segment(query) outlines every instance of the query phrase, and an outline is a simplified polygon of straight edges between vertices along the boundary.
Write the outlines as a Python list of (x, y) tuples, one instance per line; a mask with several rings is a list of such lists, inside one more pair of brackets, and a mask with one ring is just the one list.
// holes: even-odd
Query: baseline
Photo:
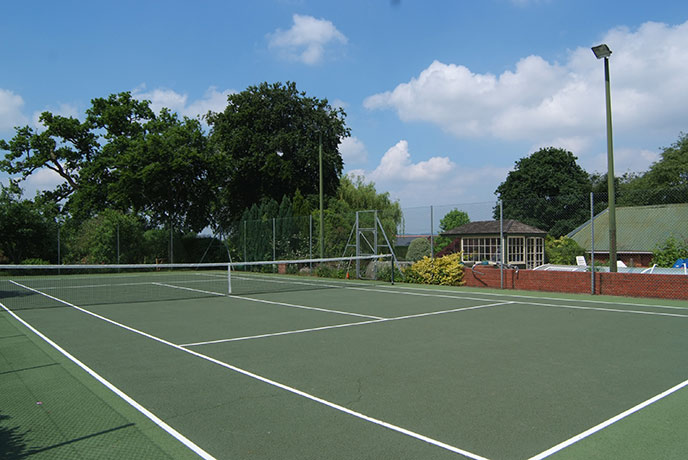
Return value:
[(658, 401), (670, 395), (683, 388), (688, 386), (688, 379), (677, 385), (629, 409), (591, 428), (557, 445), (530, 458), (529, 460), (541, 460), (550, 456), (577, 442), (594, 434), (629, 416)]

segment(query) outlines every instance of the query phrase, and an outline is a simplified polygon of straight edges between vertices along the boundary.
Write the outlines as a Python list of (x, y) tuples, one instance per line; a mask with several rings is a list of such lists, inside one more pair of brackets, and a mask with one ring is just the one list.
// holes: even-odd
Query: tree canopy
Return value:
[(157, 116), (150, 107), (150, 101), (138, 101), (127, 92), (93, 100), (85, 121), (44, 112), (39, 118), (46, 130), (40, 132), (29, 127), (18, 128), (14, 137), (8, 142), (0, 140), (0, 148), (8, 151), (0, 167), (11, 174), (19, 174), (24, 180), (40, 168), (49, 168), (65, 180), (52, 191), (45, 192), (44, 196), (56, 202), (64, 202), (65, 211), (79, 219), (88, 219), (107, 209), (143, 214), (154, 225), (170, 225), (199, 231), (209, 223), (208, 211), (212, 184), (206, 180), (208, 169), (207, 141), (198, 120), (182, 119), (164, 108)]
[(340, 108), (333, 108), (327, 100), (306, 96), (306, 92), (299, 92), (293, 82), (252, 85), (244, 91), (228, 96), (228, 104), (223, 112), (208, 114), (207, 118), (211, 128), (210, 141), (213, 154), (213, 173), (216, 180), (218, 199), (213, 213), (223, 227), (239, 218), (244, 210), (266, 198), (278, 201), (284, 196), (293, 196), (297, 189), (306, 196), (319, 193), (319, 146), (322, 145), (324, 195), (333, 196), (337, 190), (344, 162), (337, 148), (342, 139), (350, 134), (344, 122), (345, 112)]
[(618, 184), (617, 193), (617, 204), (631, 206), (676, 203), (686, 202), (688, 194), (688, 134), (680, 133), (678, 140), (669, 147), (663, 149), (658, 160), (652, 164), (646, 172), (635, 174), (624, 174), (620, 179), (616, 178)]
[[(576, 158), (571, 152), (557, 148), (549, 147), (541, 149), (534, 153), (517, 161), (514, 169), (507, 176), (506, 180), (499, 185), (495, 193), (503, 203), (504, 218), (518, 220), (546, 231), (555, 236), (559, 236), (567, 233), (589, 217), (586, 205), (591, 187), (589, 175), (576, 163)], [(495, 208), (494, 213), (495, 218), (499, 218), (499, 208)]]
[(56, 227), (49, 209), (44, 207), (39, 203), (35, 203), (21, 198), (21, 191), (15, 183), (11, 183), (8, 187), (0, 184), (0, 244), (0, 263), (9, 261), (16, 264), (31, 259), (45, 259), (54, 257), (56, 250), (55, 242), (57, 237)]

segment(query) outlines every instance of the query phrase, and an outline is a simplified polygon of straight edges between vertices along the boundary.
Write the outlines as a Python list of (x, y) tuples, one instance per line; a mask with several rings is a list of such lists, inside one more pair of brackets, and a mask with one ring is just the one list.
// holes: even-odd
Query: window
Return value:
[(544, 239), (539, 237), (532, 237), (527, 239), (526, 254), (526, 269), (531, 269), (543, 264), (544, 262)]
[(500, 248), (500, 243), (499, 238), (462, 238), (462, 260), (465, 262), (495, 261), (499, 260)]
[(525, 238), (521, 236), (519, 237), (508, 237), (507, 242), (507, 263), (525, 263)]

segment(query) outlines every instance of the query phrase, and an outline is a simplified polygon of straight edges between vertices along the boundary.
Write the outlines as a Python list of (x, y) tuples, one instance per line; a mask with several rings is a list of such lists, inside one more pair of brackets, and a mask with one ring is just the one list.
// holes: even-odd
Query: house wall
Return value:
[[(627, 273), (595, 273), (596, 294), (688, 300), (688, 276)], [(506, 289), (591, 294), (591, 274), (587, 272), (573, 272), (530, 270), (504, 270), (504, 285)], [(475, 272), (467, 267), (464, 278), (466, 286), (500, 288), (500, 270), (492, 266), (476, 266)]]

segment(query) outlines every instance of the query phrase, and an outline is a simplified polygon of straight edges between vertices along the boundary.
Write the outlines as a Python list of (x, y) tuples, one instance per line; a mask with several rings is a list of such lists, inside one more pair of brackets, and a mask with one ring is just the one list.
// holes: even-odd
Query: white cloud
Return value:
[(150, 91), (146, 91), (145, 85), (141, 85), (132, 92), (133, 97), (142, 100), (147, 100), (151, 101), (151, 108), (157, 113), (164, 107), (183, 116), (194, 118), (198, 116), (206, 115), (208, 111), (219, 112), (224, 110), (227, 104), (227, 96), (236, 92), (233, 90), (218, 91), (216, 87), (210, 87), (205, 93), (203, 97), (197, 100), (189, 101), (188, 94), (181, 94), (171, 89), (157, 88)]
[(181, 94), (171, 89), (159, 88), (147, 91), (145, 85), (141, 85), (132, 92), (132, 96), (139, 100), (149, 100), (151, 109), (157, 113), (164, 107), (181, 114), (186, 107), (188, 98), (188, 94)]
[[(435, 61), (417, 76), (389, 91), (371, 96), (363, 104), (370, 109), (393, 109), (403, 121), (431, 122), (459, 138), (493, 138), (511, 141), (524, 141), (533, 145), (544, 146), (559, 141), (579, 156), (577, 149), (588, 149), (605, 137), (604, 84), (603, 65), (593, 55), (589, 47), (580, 47), (570, 52), (565, 63), (549, 62), (538, 56), (528, 56), (518, 61), (513, 69), (499, 75), (474, 73), (468, 67)], [(651, 132), (674, 136), (685, 129), (688, 107), (680, 96), (688, 92), (688, 22), (676, 26), (647, 22), (634, 31), (624, 28), (613, 29), (593, 44), (606, 43), (612, 48), (611, 67), (612, 106), (615, 137), (625, 139), (626, 144), (645, 141)]]
[(355, 165), (364, 163), (367, 161), (368, 155), (365, 145), (357, 137), (347, 137), (342, 139), (339, 145), (339, 152), (341, 153), (345, 166)]
[(59, 185), (66, 181), (55, 172), (46, 168), (38, 169), (21, 184), (24, 191), (25, 196), (30, 197), (34, 196), (39, 191), (54, 190)]
[(408, 148), (408, 141), (402, 140), (388, 150), (381, 159), (380, 163), (373, 171), (365, 175), (375, 182), (385, 182), (395, 180), (412, 181), (435, 181), (450, 173), (455, 167), (454, 163), (447, 157), (433, 157), (425, 161), (413, 163)]
[[(53, 171), (46, 168), (35, 170), (26, 180), (20, 182), (23, 197), (31, 199), (35, 197), (37, 193), (42, 191), (53, 190), (60, 184), (64, 182), (63, 178)], [(9, 185), (10, 177), (0, 177), (0, 184), (7, 186)], [(13, 178), (18, 180), (18, 177)]]
[[(620, 176), (627, 172), (646, 171), (649, 165), (659, 160), (660, 156), (659, 150), (653, 151), (645, 149), (627, 148), (615, 148), (613, 152), (614, 158), (614, 166), (615, 176)], [(589, 171), (593, 171), (605, 173), (607, 170), (607, 152), (603, 151), (592, 156), (588, 161), (586, 166)]]
[(323, 61), (326, 47), (338, 43), (343, 45), (347, 43), (347, 37), (338, 30), (331, 21), (295, 14), (293, 18), (293, 26), (287, 30), (278, 29), (273, 33), (268, 35), (270, 48), (278, 50), (286, 58), (298, 61), (308, 65), (313, 65)]
[(195, 101), (191, 102), (187, 108), (186, 113), (187, 116), (192, 117), (198, 115), (206, 115), (209, 111), (216, 112), (223, 112), (227, 105), (227, 99), (230, 94), (236, 93), (236, 91), (227, 89), (220, 92), (216, 87), (210, 87), (205, 93), (203, 98)]
[[(508, 168), (489, 165), (477, 168), (471, 168), (459, 165), (445, 156), (435, 156), (425, 161), (414, 161), (406, 140), (401, 140), (385, 152), (380, 161), (372, 170), (354, 169), (348, 171), (348, 176), (352, 177), (361, 176), (367, 181), (375, 184), (377, 190), (389, 191), (391, 198), (400, 201), (404, 207), (408, 225), (418, 217), (415, 209), (409, 209), (420, 205), (427, 208), (429, 204), (439, 204), (464, 203), (463, 207), (471, 213), (473, 219), (488, 219), (495, 202), (493, 192), (496, 184), (504, 180), (508, 172)], [(418, 232), (429, 231), (429, 227)], [(425, 214), (427, 210), (419, 213)], [(469, 206), (464, 204), (473, 203)]]
[(15, 127), (25, 125), (28, 121), (22, 112), (22, 108), (24, 105), (24, 101), (21, 96), (11, 91), (0, 88), (0, 132), (12, 130)]

